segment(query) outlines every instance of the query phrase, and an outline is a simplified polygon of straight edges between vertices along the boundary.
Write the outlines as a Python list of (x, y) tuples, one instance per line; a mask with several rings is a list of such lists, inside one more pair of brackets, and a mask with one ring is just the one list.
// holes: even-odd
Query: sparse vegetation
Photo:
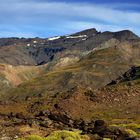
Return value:
[(69, 131), (64, 130), (60, 131), (57, 131), (53, 132), (48, 136), (45, 138), (46, 137), (42, 137), (34, 135), (28, 136), (24, 138), (18, 139), (16, 140), (89, 140), (89, 137), (85, 135), (80, 135), (79, 131)]

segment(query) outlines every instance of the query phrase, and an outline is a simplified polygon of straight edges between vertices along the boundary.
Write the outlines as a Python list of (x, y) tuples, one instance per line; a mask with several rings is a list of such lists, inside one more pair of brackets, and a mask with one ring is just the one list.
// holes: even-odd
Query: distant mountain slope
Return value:
[(40, 73), (45, 69), (46, 65), (35, 67), (37, 66), (14, 66), (7, 64), (0, 64), (0, 81), (1, 91), (3, 90), (1, 89), (6, 89), (10, 87), (16, 86), (35, 77), (39, 76)]
[(89, 51), (95, 48), (101, 44), (112, 39), (115, 39), (121, 42), (127, 41), (131, 42), (140, 40), (140, 38), (136, 35), (130, 31), (126, 30), (118, 32), (104, 32), (102, 33), (95, 30), (97, 29), (87, 29), (89, 30), (82, 31), (71, 35), (63, 36), (59, 36), (46, 39), (36, 38), (31, 38), (27, 39), (23, 38), (1, 38), (0, 41), (0, 63), (5, 63), (13, 65), (41, 65), (49, 62), (53, 60), (53, 59), (58, 53), (62, 53), (65, 51), (72, 50), (85, 51)]
[[(0, 76), (1, 80), (0, 83), (4, 90), (7, 87), (16, 86), (25, 82), (29, 80), (29, 84), (28, 82), (27, 85), (38, 83), (38, 90), (42, 91), (41, 87), (45, 86), (44, 92), (49, 91), (53, 92), (58, 90), (62, 91), (78, 85), (88, 86), (94, 88), (101, 87), (109, 83), (119, 75), (124, 72), (130, 67), (134, 65), (139, 66), (140, 64), (140, 38), (136, 35), (130, 31), (126, 30), (118, 32), (102, 32), (104, 33), (97, 32), (95, 28), (86, 30), (70, 35), (58, 37), (59, 36), (46, 39), (35, 38), (31, 39), (20, 38), (6, 38), (0, 39), (0, 64), (1, 62)], [(35, 77), (39, 77), (33, 80), (33, 83), (31, 79)], [(29, 93), (23, 90), (25, 95)], [(45, 82), (41, 83), (40, 78)], [(54, 81), (51, 84), (50, 80)]]
[[(13, 97), (24, 99), (28, 96), (37, 96), (41, 94), (44, 96), (54, 94), (58, 92), (61, 92), (66, 91), (76, 86), (79, 86), (88, 87), (92, 89), (97, 89), (103, 87), (109, 83), (114, 79), (118, 78), (123, 73), (129, 69), (132, 65), (140, 66), (140, 47), (139, 42), (135, 43), (137, 42), (132, 43), (126, 42), (121, 43), (115, 40), (110, 40), (99, 46), (97, 48), (86, 54), (83, 54), (80, 59), (76, 59), (78, 58), (74, 56), (68, 56), (68, 54), (62, 56), (54, 62), (49, 63), (46, 67), (46, 71), (42, 72), (41, 75), (37, 76), (37, 78), (31, 79), (27, 82), (23, 83), (13, 90), (8, 95), (10, 94), (11, 98), (15, 98)], [(75, 53), (70, 52), (73, 54)], [(73, 63), (69, 63), (72, 62), (73, 60)]]

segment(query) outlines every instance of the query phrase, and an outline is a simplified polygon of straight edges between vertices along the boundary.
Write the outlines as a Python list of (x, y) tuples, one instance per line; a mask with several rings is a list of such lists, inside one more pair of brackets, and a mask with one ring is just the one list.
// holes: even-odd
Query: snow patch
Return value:
[(27, 44), (27, 47), (30, 47), (31, 45), (32, 44)]
[(76, 36), (66, 36), (66, 38), (83, 38), (88, 36), (86, 35), (80, 35)]
[(84, 38), (82, 40), (84, 41), (88, 38)]
[(39, 43), (37, 41), (33, 41), (34, 44)]
[[(65, 36), (67, 39), (71, 39), (84, 38), (86, 39), (87, 37), (87, 35), (79, 35), (75, 36)], [(49, 38), (47, 39), (50, 41), (56, 40), (61, 38), (61, 36), (58, 36)]]
[(60, 38), (60, 36), (55, 36), (57, 37), (48, 38), (49, 42), (50, 41), (56, 40)]

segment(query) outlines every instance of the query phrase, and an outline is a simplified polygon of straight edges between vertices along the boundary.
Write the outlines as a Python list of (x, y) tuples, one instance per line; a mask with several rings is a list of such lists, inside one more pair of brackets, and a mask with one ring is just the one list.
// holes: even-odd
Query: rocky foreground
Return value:
[[(66, 92), (62, 93), (58, 93), (48, 98), (41, 95), (39, 95), (36, 97), (28, 97), (21, 101), (15, 99), (10, 101), (5, 100), (1, 101), (0, 106), (0, 131), (0, 140), (12, 140), (28, 136), (35, 134), (46, 138), (53, 132), (64, 131), (73, 132), (75, 129), (80, 131), (79, 136), (87, 135), (86, 139), (93, 140), (102, 140), (106, 138), (113, 140), (139, 140), (140, 133), (139, 114), (139, 91), (140, 67), (133, 66), (127, 71), (115, 80), (108, 84), (104, 87), (94, 91), (91, 89), (85, 89), (80, 87), (76, 87)], [(102, 120), (101, 118), (105, 118), (107, 121)], [(59, 137), (60, 140), (64, 138)], [(95, 119), (99, 117), (101, 119)]]
[[(135, 129), (135, 131), (127, 128), (126, 126), (126, 128), (122, 125), (109, 125), (103, 120), (99, 120), (87, 122), (81, 119), (82, 120), (74, 120), (72, 119), (68, 116), (64, 114), (52, 113), (51, 113), (47, 111), (42, 111), (33, 118), (27, 118), (21, 114), (10, 114), (7, 116), (1, 115), (1, 122), (2, 120), (7, 123), (3, 123), (1, 130), (1, 134), (0, 139), (3, 140), (11, 140), (18, 139), (23, 137), (28, 140), (44, 140), (46, 136), (46, 140), (66, 140), (69, 135), (63, 137), (63, 135), (55, 138), (54, 137), (49, 139), (50, 138), (47, 139), (48, 135), (53, 132), (53, 133), (58, 131), (62, 133), (64, 131), (65, 133), (68, 132), (73, 132), (78, 131), (81, 136), (86, 135), (86, 137), (83, 137), (83, 140), (106, 140), (104, 139), (111, 140), (138, 140), (140, 139), (140, 135), (134, 131), (140, 132), (139, 131), (140, 127), (138, 124), (138, 126), (134, 128), (133, 125), (135, 124), (127, 125), (130, 127), (134, 129)], [(41, 138), (37, 137), (38, 132), (40, 131), (44, 137), (44, 139), (40, 137)], [(76, 138), (72, 137), (73, 140), (79, 140), (82, 138)], [(33, 137), (32, 139), (33, 134), (37, 134)], [(63, 131), (59, 131), (62, 130), (64, 130)]]

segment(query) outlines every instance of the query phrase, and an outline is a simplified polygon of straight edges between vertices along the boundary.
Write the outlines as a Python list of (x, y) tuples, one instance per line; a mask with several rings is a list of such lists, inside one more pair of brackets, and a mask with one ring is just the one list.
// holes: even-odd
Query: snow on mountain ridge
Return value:
[(83, 38), (88, 36), (86, 35), (80, 35), (76, 36), (66, 36), (66, 38)]
[(47, 39), (50, 41), (56, 40), (60, 38), (60, 36), (58, 36), (49, 38)]

